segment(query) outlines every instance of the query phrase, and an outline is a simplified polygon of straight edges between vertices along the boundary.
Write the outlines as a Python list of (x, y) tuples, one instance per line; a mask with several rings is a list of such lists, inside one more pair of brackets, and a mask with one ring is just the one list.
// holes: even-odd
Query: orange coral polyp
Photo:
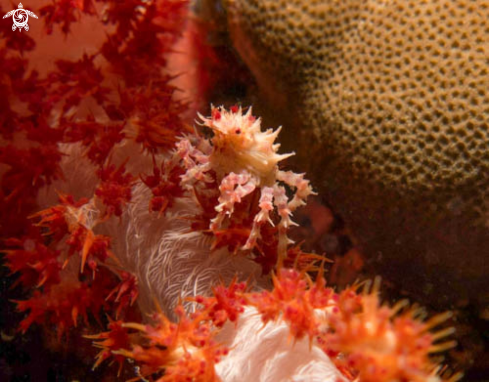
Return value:
[[(370, 293), (356, 294), (353, 289), (341, 293), (338, 300), (338, 309), (329, 317), (330, 330), (320, 336), (320, 342), (328, 354), (342, 353), (346, 355), (346, 359), (341, 363), (356, 371), (361, 381), (374, 382), (395, 380), (426, 381), (435, 366), (429, 356), (435, 339), (452, 333), (452, 329), (444, 330), (437, 338), (429, 333), (431, 322), (425, 323), (415, 318), (412, 309), (396, 317), (396, 306), (393, 310), (387, 306), (382, 306), (377, 293), (378, 287), (374, 287), (374, 291)], [(441, 315), (434, 321), (438, 324), (447, 319), (447, 315)]]
[[(184, 381), (200, 381), (205, 382), (218, 381), (214, 366), (228, 351), (226, 347), (220, 345), (213, 339), (215, 332), (209, 324), (206, 312), (199, 312), (189, 317), (184, 311), (182, 306), (178, 306), (175, 311), (179, 317), (179, 324), (173, 323), (161, 312), (153, 316), (155, 323), (151, 325), (144, 325), (136, 323), (123, 324), (122, 327), (128, 329), (135, 329), (141, 332), (146, 341), (139, 344), (133, 344), (131, 349), (113, 349), (112, 353), (134, 359), (142, 364), (141, 375), (147, 376), (157, 373), (163, 373), (157, 382)], [(106, 334), (104, 338), (110, 336)]]

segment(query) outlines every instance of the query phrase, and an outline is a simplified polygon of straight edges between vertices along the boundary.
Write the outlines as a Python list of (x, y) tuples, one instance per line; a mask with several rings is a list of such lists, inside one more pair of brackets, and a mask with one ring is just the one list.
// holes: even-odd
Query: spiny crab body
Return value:
[(218, 176), (227, 173), (239, 173), (246, 171), (253, 175), (254, 180), (259, 182), (259, 186), (270, 186), (274, 184), (277, 171), (277, 163), (295, 154), (277, 154), (280, 144), (274, 143), (281, 129), (261, 131), (261, 119), (253, 116), (251, 107), (244, 115), (241, 108), (233, 107), (228, 111), (222, 108), (212, 108), (211, 118), (206, 118), (200, 115), (204, 125), (210, 128), (214, 135), (212, 139), (213, 150), (210, 156), (210, 161), (212, 168), (216, 169)]
[[(182, 181), (193, 188), (197, 179), (209, 183), (216, 182), (219, 186), (218, 205), (214, 208), (217, 214), (210, 222), (209, 228), (213, 233), (228, 228), (231, 217), (235, 211), (236, 205), (257, 191), (258, 205), (259, 211), (256, 213), (245, 244), (241, 249), (250, 250), (254, 248), (261, 237), (261, 227), (267, 223), (278, 228), (278, 264), (280, 265), (286, 255), (287, 247), (290, 241), (287, 237), (287, 231), (291, 225), (295, 224), (291, 219), (292, 212), (304, 204), (309, 195), (314, 194), (308, 180), (304, 179), (303, 174), (296, 174), (290, 171), (286, 172), (279, 170), (278, 163), (294, 154), (278, 154), (279, 144), (274, 143), (281, 129), (261, 131), (261, 120), (253, 116), (251, 108), (244, 114), (241, 108), (233, 107), (228, 111), (221, 107), (212, 109), (210, 118), (200, 116), (203, 125), (211, 129), (213, 136), (209, 143), (187, 137), (181, 140), (177, 146), (177, 153), (182, 159), (187, 171)], [(289, 201), (285, 186), (294, 189), (293, 198)], [(271, 215), (276, 212), (277, 224)]]

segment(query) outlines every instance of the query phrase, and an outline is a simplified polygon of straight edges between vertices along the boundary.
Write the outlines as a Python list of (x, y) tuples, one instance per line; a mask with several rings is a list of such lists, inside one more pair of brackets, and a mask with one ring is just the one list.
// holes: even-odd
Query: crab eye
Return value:
[(241, 135), (241, 128), (240, 130), (239, 128), (235, 130), (235, 133), (239, 135), (240, 133)]

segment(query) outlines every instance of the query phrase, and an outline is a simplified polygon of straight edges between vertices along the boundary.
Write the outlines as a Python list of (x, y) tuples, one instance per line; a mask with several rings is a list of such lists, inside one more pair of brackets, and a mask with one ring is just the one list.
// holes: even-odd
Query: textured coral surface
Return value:
[(231, 37), (238, 51), (257, 77), (257, 81), (282, 115), (294, 116), (294, 122), (285, 127), (284, 134), (295, 143), (301, 138), (303, 144), (296, 149), (302, 163), (309, 163), (311, 175), (323, 194), (344, 217), (369, 255), (385, 273), (395, 274), (405, 288), (437, 301), (462, 297), (488, 303), (487, 282), (488, 263), (481, 254), (489, 247), (488, 219), (489, 159), (489, 101), (488, 32), (489, 6), (486, 1), (442, 0), (410, 1), (226, 0)]

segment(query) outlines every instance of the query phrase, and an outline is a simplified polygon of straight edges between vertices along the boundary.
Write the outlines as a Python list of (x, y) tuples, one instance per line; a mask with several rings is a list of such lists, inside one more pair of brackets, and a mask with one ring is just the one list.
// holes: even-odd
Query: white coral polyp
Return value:
[(318, 347), (306, 338), (296, 341), (290, 337), (290, 327), (282, 321), (272, 322), (264, 325), (259, 314), (254, 307), (246, 307), (245, 312), (241, 314), (236, 325), (228, 323), (217, 338), (233, 350), (216, 365), (216, 370), (222, 381), (231, 382), (253, 381), (260, 382), (279, 382), (283, 381), (302, 382), (343, 382), (347, 381), (338, 370), (328, 356)]

